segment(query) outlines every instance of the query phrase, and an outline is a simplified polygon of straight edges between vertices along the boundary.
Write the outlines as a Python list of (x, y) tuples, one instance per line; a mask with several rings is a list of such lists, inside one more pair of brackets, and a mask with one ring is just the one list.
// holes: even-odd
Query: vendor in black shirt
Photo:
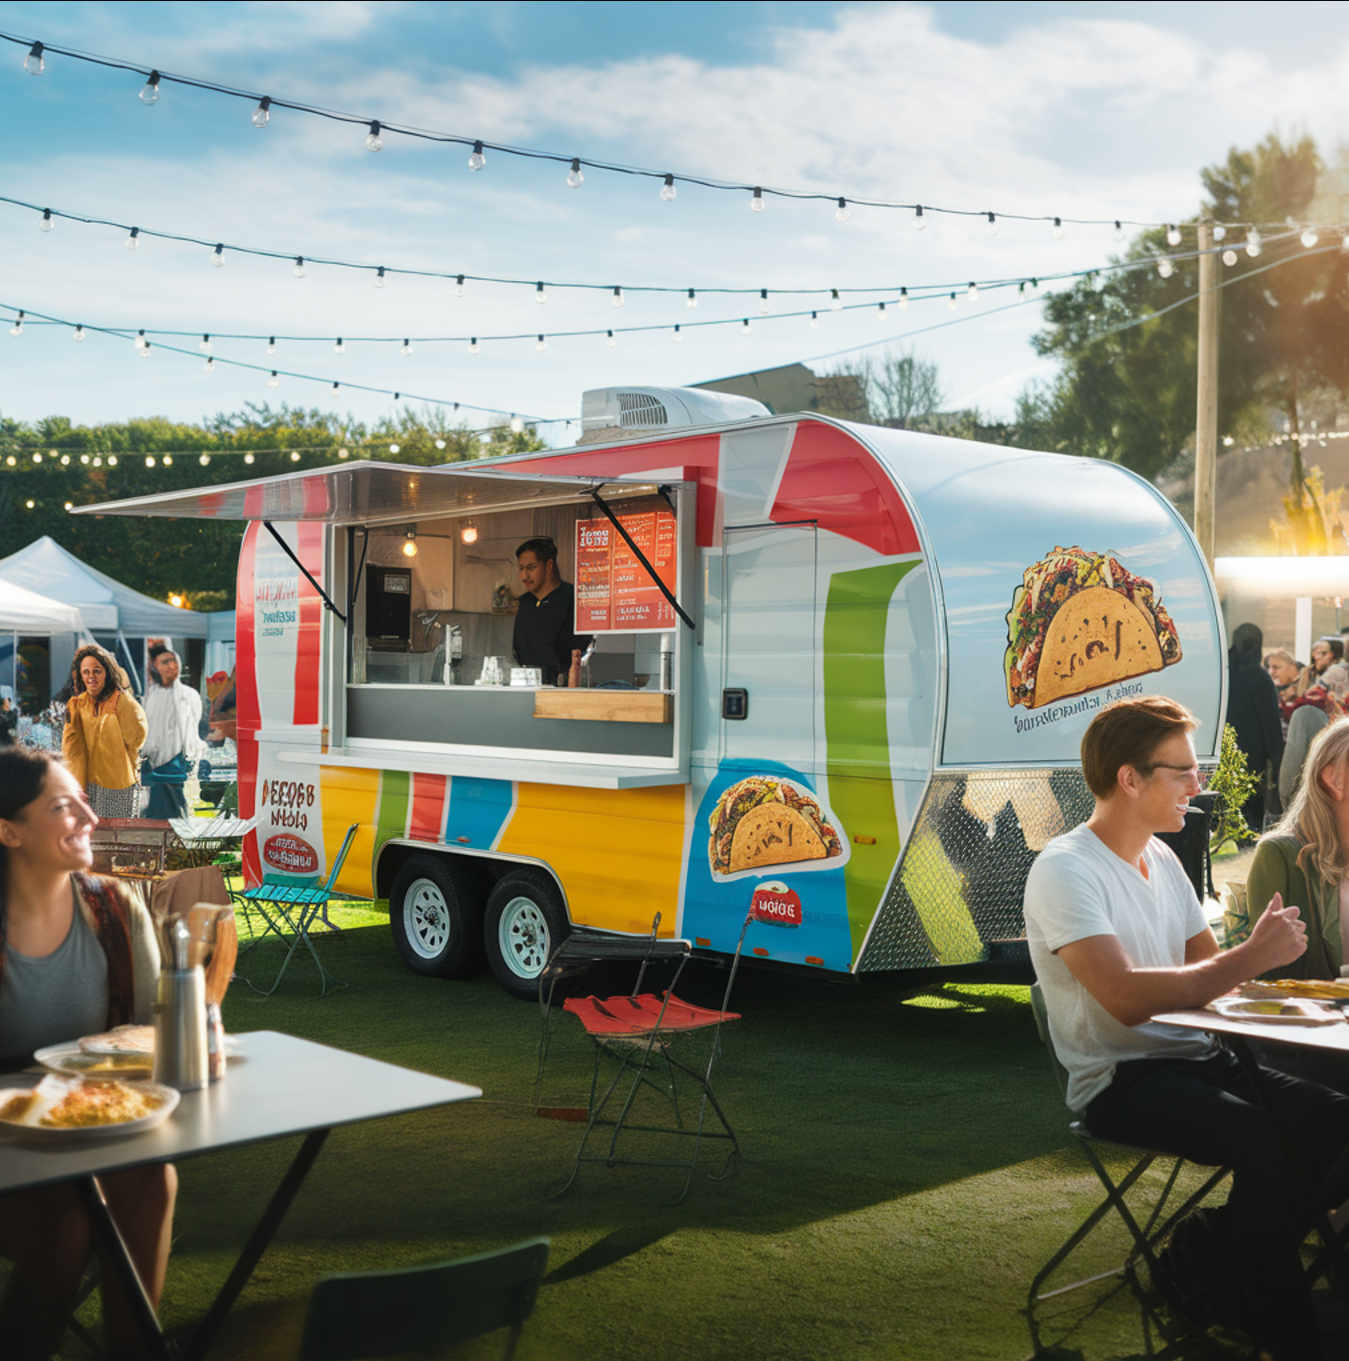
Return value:
[(590, 640), (573, 633), (574, 591), (571, 585), (561, 580), (557, 563), (557, 546), (549, 537), (527, 539), (516, 551), (518, 574), (525, 592), (519, 599), (513, 634), (513, 652), (518, 666), (541, 668), (544, 685), (566, 683), (570, 669)]

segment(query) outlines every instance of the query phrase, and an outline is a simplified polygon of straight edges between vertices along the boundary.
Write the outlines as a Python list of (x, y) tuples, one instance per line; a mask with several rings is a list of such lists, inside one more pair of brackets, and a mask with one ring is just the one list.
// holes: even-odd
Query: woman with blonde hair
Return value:
[(1285, 903), (1300, 907), (1307, 929), (1307, 951), (1286, 972), (1299, 978), (1336, 979), (1349, 958), (1345, 937), (1349, 937), (1349, 718), (1341, 718), (1322, 730), (1311, 742), (1299, 787), (1279, 824), (1259, 841), (1247, 879), (1247, 901), (1252, 904), (1266, 904), (1277, 891)]
[(131, 819), (139, 816), (139, 754), (148, 732), (146, 714), (131, 692), (128, 677), (112, 656), (96, 644), (88, 644), (76, 651), (71, 670), (72, 697), (63, 736), (63, 756), (69, 770), (88, 795), (95, 814), (101, 818)]

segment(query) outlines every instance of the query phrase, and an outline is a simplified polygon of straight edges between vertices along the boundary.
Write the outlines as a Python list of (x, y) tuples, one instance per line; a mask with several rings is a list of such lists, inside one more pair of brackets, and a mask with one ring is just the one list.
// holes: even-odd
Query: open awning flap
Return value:
[(309, 470), (205, 488), (191, 489), (79, 507), (76, 514), (141, 516), (275, 522), (315, 521), (339, 525), (393, 523), (397, 521), (500, 511), (588, 496), (592, 490), (608, 487), (613, 495), (647, 495), (657, 490), (651, 481), (534, 474), (467, 464), (433, 467), (366, 462), (339, 466)]

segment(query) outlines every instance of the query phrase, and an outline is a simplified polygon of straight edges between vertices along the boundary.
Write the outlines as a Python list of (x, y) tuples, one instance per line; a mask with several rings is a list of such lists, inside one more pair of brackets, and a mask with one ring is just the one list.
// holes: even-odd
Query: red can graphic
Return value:
[(757, 885), (752, 898), (752, 910), (755, 921), (784, 926), (800, 926), (803, 921), (802, 905), (796, 892), (779, 882), (770, 882)]

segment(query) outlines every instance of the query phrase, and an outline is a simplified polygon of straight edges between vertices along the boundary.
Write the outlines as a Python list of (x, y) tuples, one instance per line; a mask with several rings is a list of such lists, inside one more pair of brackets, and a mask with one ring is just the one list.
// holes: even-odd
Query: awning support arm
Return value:
[(654, 568), (609, 506), (597, 490), (592, 489), (590, 493), (592, 499), (610, 521), (674, 610), (690, 629), (695, 629), (694, 621), (679, 603), (673, 593), (657, 574)]
[(271, 522), (264, 520), (263, 525), (286, 554), (294, 563), (318, 594), (326, 607), (345, 625), (348, 619), (335, 605), (321, 586), (299, 559), (291, 548), (275, 529)]

